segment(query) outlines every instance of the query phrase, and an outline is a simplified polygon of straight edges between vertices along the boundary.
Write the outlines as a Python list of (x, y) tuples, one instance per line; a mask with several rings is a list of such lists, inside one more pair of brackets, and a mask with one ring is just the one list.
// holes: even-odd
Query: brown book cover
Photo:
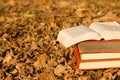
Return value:
[(120, 52), (120, 40), (88, 40), (90, 41), (85, 41), (78, 44), (79, 52), (82, 53), (86, 53), (95, 52), (93, 53), (98, 52)]

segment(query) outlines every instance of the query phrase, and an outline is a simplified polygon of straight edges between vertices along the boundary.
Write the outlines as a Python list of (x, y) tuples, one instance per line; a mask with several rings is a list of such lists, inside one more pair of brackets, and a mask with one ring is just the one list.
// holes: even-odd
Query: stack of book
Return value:
[(94, 69), (107, 68), (111, 68), (120, 67), (120, 40), (111, 40), (105, 41), (107, 40), (103, 40), (99, 41), (87, 41), (79, 43), (78, 46), (77, 45), (74, 51), (74, 55), (75, 54), (77, 60), (77, 64), (79, 67), (79, 69)]
[(82, 25), (75, 27), (67, 29), (62, 30), (58, 35), (58, 36), (57, 40), (61, 42), (66, 48), (71, 46), (77, 44), (75, 48), (74, 53), (75, 56), (77, 61), (77, 65), (79, 69), (95, 69), (112, 68), (116, 68), (120, 67), (120, 35), (120, 25), (116, 22), (94, 22), (96, 23), (92, 23), (89, 27)]

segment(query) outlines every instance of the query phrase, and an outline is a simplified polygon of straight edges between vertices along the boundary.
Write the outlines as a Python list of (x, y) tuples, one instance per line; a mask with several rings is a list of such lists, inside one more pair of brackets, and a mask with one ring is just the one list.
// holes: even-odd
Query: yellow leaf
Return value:
[(34, 14), (25, 13), (23, 16), (26, 17), (31, 18), (29, 17), (34, 17), (36, 15)]

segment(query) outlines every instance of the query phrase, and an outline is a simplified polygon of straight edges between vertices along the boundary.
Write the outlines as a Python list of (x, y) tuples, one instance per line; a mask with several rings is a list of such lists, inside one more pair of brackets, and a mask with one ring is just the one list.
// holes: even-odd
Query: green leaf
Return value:
[(89, 1), (91, 0), (86, 0), (87, 3), (91, 2)]
[(47, 4), (49, 1), (49, 0), (45, 0)]
[(115, 7), (111, 7), (112, 12), (113, 11), (117, 10), (117, 8)]
[(100, 7), (100, 5), (99, 4), (95, 2), (94, 5), (94, 6), (96, 9)]
[(102, 76), (103, 72), (103, 70), (97, 70), (97, 72), (98, 76)]

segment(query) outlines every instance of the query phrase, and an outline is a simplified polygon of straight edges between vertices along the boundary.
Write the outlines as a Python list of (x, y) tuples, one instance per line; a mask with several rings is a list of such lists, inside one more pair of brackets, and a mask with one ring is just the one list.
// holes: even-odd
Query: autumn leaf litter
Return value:
[(91, 0), (70, 0), (72, 1), (64, 0), (60, 0), (59, 2), (56, 0), (11, 0), (7, 1), (5, 0), (1, 0), (0, 3), (0, 79), (3, 80), (12, 80), (10, 79), (17, 80), (21, 80), (25, 79), (32, 80), (115, 80), (113, 79), (119, 80), (120, 78), (120, 73), (119, 68), (112, 69), (94, 70), (78, 70), (76, 67), (76, 60), (73, 54), (73, 52), (74, 46), (71, 47), (66, 49), (62, 44), (57, 41), (56, 41), (59, 31), (66, 28), (77, 26), (81, 24), (83, 24), (87, 26), (91, 23), (97, 21), (116, 21), (120, 24), (120, 9), (119, 0), (103, 0), (105, 1), (100, 0), (96, 2), (97, 1)]

